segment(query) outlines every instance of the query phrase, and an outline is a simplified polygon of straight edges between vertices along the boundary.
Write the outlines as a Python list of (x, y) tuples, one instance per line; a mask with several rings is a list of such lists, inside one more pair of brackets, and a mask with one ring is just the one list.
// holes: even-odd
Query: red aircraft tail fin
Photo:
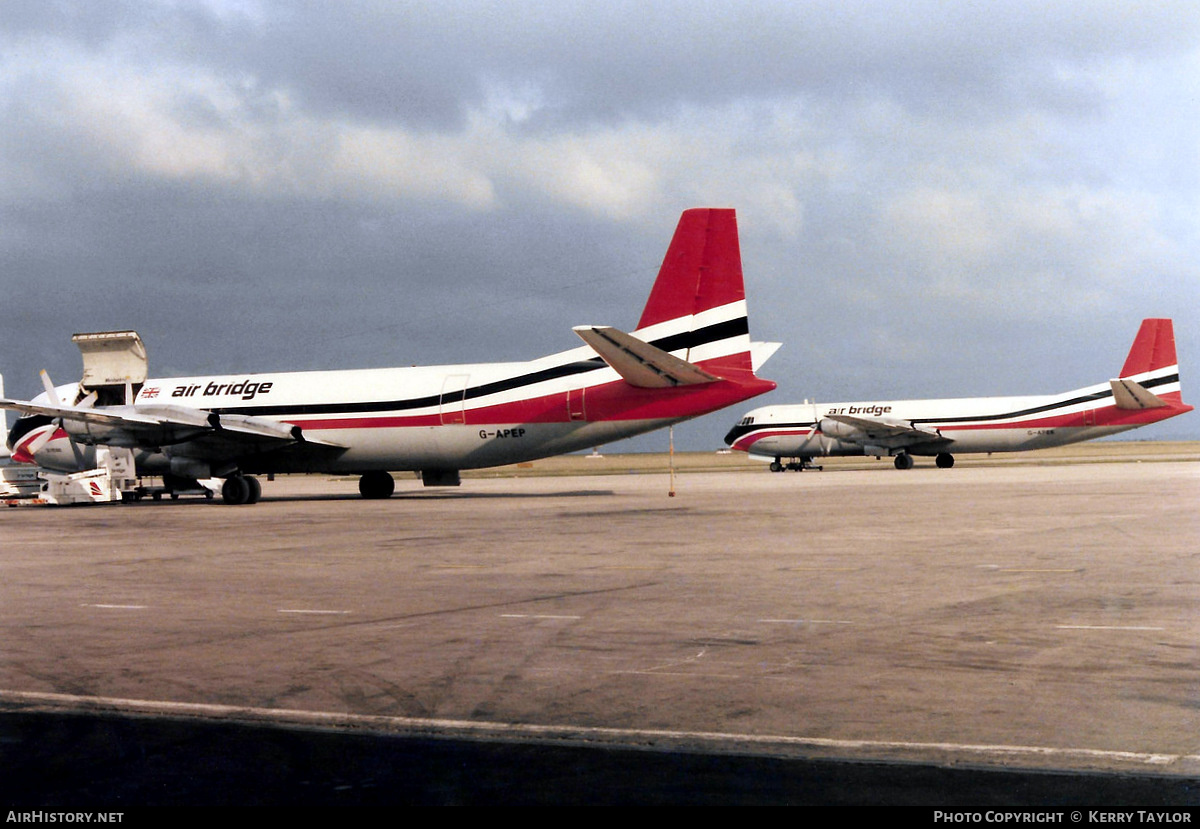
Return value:
[(733, 209), (698, 208), (683, 212), (636, 329), (630, 334), (608, 326), (579, 326), (574, 329), (623, 381), (587, 389), (587, 413), (591, 421), (643, 419), (670, 423), (704, 414), (774, 389), (776, 383), (758, 377), (754, 372), (774, 351), (775, 343), (751, 343), (736, 220)]
[(745, 300), (745, 294), (735, 211), (731, 209), (698, 208), (685, 211), (681, 217), (638, 325), (640, 329), (666, 321), (698, 314), (713, 308)]
[(1119, 376), (1123, 378), (1177, 365), (1176, 347), (1172, 319), (1144, 319)]

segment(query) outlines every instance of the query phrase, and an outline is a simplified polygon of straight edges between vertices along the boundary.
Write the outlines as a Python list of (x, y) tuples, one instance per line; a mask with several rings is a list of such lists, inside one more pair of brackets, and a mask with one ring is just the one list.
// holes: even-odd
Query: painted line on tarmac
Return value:
[(244, 723), (376, 730), (383, 733), (431, 737), (597, 743), (620, 746), (652, 744), (661, 749), (695, 748), (699, 745), (722, 744), (732, 749), (753, 746), (769, 751), (798, 750), (913, 754), (934, 752), (961, 757), (1017, 759), (1111, 763), (1158, 767), (1200, 764), (1200, 754), (1161, 753), (1044, 746), (841, 739), (719, 732), (497, 723), (454, 720), (324, 713), (291, 709), (274, 709), (0, 690), (0, 705), (15, 710), (57, 711), (186, 717)]
[(111, 604), (89, 603), (80, 604), (81, 607), (87, 607), (101, 609), (139, 610), (148, 609), (148, 605), (129, 605)]
[(1074, 573), (1081, 571), (1077, 568), (997, 568), (998, 572), (1009, 573)]
[(578, 620), (583, 617), (576, 615), (533, 614), (532, 614), (499, 614), (499, 618), (530, 619), (550, 619), (573, 620)]
[(1073, 630), (1089, 630), (1112, 631), (1164, 631), (1165, 627), (1153, 626), (1124, 626), (1102, 625), (1067, 625), (1056, 625), (1056, 629)]

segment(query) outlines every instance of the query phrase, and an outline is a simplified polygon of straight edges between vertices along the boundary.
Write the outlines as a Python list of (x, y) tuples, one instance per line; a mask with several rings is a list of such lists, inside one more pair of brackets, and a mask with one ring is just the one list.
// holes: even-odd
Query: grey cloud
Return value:
[[(10, 394), (35, 394), (38, 367), (68, 379), (79, 365), (67, 337), (76, 330), (133, 326), (146, 337), (154, 370), (172, 373), (516, 359), (575, 346), (572, 323), (633, 323), (680, 210), (703, 201), (739, 207), (754, 334), (786, 343), (765, 373), (782, 384), (774, 399), (981, 394), (1050, 390), (1108, 374), (1141, 315), (1176, 315), (1182, 355), (1195, 365), (1200, 243), (1196, 230), (1195, 97), (1200, 12), (1194, 3), (614, 3), (34, 3), (17, 1), (0, 13), (0, 165), (0, 264), (14, 317), (0, 334), (1, 367)], [(383, 140), (348, 185), (328, 170), (348, 128), (421, 139), (421, 146)], [(568, 188), (581, 169), (610, 185), (628, 170), (643, 175), (623, 209), (597, 210), (586, 187)], [(394, 149), (450, 171), (425, 190), (369, 166)], [(121, 101), (91, 100), (90, 121), (77, 111), (88, 77), (145, 83)], [(511, 120), (480, 129), (471, 118), (511, 95)], [(171, 169), (145, 164), (126, 141), (146, 136), (164, 143), (148, 156)], [(491, 198), (463, 199), (451, 177), (492, 187)], [(937, 200), (978, 207), (977, 215), (936, 214)], [(906, 206), (932, 214), (925, 224), (896, 212)], [(982, 228), (980, 247), (951, 255)]]

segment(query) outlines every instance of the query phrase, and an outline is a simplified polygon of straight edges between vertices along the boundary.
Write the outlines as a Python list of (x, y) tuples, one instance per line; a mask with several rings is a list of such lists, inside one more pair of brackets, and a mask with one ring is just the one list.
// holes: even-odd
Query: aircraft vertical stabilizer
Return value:
[(640, 338), (656, 342), (685, 361), (703, 365), (705, 370), (724, 379), (752, 385), (764, 383), (753, 372), (774, 350), (774, 344), (751, 343), (736, 216), (733, 209), (698, 208), (685, 211), (681, 217), (638, 325), (634, 333)]
[(698, 314), (714, 308), (745, 300), (745, 294), (735, 211), (731, 209), (698, 208), (685, 211), (682, 215), (637, 328), (642, 329), (661, 322)]
[(1119, 376), (1123, 378), (1177, 365), (1176, 350), (1172, 319), (1144, 319)]

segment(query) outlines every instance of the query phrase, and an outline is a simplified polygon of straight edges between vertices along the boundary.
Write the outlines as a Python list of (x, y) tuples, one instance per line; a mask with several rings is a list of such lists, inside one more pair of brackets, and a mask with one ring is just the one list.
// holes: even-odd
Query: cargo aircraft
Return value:
[(573, 328), (585, 346), (525, 362), (307, 372), (148, 378), (145, 348), (133, 331), (74, 335), (85, 361), (82, 381), (55, 387), (43, 372), (44, 392), (31, 401), (0, 399), (0, 406), (22, 413), (7, 436), (13, 458), (54, 470), (73, 472), (93, 467), (97, 445), (132, 451), (138, 475), (162, 475), (167, 486), (190, 487), (199, 479), (223, 478), (222, 497), (227, 504), (254, 503), (262, 493), (255, 474), (316, 472), (360, 475), (359, 490), (365, 498), (387, 498), (395, 490), (390, 471), (418, 471), (427, 486), (459, 484), (459, 470), (509, 464), (578, 450), (643, 433), (736, 404), (776, 387), (755, 373), (779, 345), (750, 341), (736, 218), (733, 210), (703, 208), (684, 211), (638, 324), (631, 333), (600, 324)]
[(810, 469), (814, 457), (849, 455), (893, 456), (896, 469), (911, 469), (914, 456), (933, 456), (938, 467), (951, 468), (956, 453), (992, 453), (1040, 449), (1112, 435), (1189, 412), (1194, 408), (1182, 402), (1173, 326), (1171, 319), (1145, 319), (1117, 379), (1073, 391), (1041, 396), (855, 402), (851, 403), (775, 405), (756, 409), (746, 414), (725, 437), (725, 442), (736, 450), (771, 459), (771, 471)]

